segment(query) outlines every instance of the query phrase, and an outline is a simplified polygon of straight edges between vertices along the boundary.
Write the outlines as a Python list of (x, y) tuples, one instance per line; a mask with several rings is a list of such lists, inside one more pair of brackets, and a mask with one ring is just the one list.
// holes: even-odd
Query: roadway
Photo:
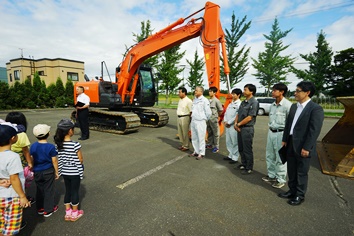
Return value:
[[(177, 149), (179, 143), (176, 137), (176, 119), (175, 110), (167, 109), (170, 116), (170, 124), (161, 128), (149, 128), (141, 127), (138, 132), (127, 135), (118, 135), (91, 131), (91, 139), (81, 142), (85, 166), (85, 176), (80, 190), (81, 198), (81, 207), (85, 212), (84, 216), (76, 222), (64, 222), (63, 196), (65, 191), (62, 178), (56, 182), (57, 201), (60, 209), (48, 219), (36, 214), (35, 205), (24, 211), (24, 218), (29, 224), (19, 235), (85, 235), (89, 236), (94, 235), (354, 235), (353, 207), (354, 201), (354, 181), (322, 175), (317, 158), (312, 160), (309, 176), (309, 186), (305, 202), (299, 206), (291, 206), (277, 196), (280, 191), (287, 191), (287, 186), (281, 190), (275, 189), (260, 179), (266, 174), (265, 149), (268, 116), (257, 117), (254, 142), (255, 164), (253, 174), (245, 176), (222, 159), (226, 155), (225, 136), (221, 138), (221, 152), (215, 155), (208, 149), (205, 159), (197, 161)], [(71, 109), (58, 109), (56, 110), (34, 110), (24, 111), (29, 123), (28, 134), (32, 143), (36, 141), (31, 130), (38, 123), (45, 123), (51, 126), (54, 135), (57, 122), (62, 118), (70, 116)], [(338, 119), (326, 118), (321, 134), (320, 140), (335, 123)], [(35, 183), (28, 189), (31, 195), (35, 195)], [(79, 130), (75, 131), (74, 141), (78, 138)], [(6, 113), (0, 111), (0, 118), (4, 118)]]

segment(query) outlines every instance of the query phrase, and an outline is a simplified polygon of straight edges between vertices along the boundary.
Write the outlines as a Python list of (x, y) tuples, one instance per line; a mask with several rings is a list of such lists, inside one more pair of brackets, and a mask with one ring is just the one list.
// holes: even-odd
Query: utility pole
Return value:
[(23, 59), (23, 49), (25, 48), (19, 48), (20, 51), (21, 49), (21, 59)]

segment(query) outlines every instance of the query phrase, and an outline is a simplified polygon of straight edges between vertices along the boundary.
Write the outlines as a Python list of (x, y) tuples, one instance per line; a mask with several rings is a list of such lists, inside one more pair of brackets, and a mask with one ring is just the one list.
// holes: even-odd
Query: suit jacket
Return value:
[[(305, 107), (299, 117), (294, 127), (292, 138), (293, 142), (294, 151), (297, 155), (301, 156), (301, 150), (304, 149), (310, 152), (309, 157), (317, 156), (316, 149), (316, 142), (321, 130), (324, 118), (324, 112), (321, 106), (316, 103), (312, 101), (310, 101)], [(293, 122), (297, 107), (297, 102), (291, 106), (284, 130), (283, 137), (282, 141), (288, 143), (290, 134), (290, 130)]]

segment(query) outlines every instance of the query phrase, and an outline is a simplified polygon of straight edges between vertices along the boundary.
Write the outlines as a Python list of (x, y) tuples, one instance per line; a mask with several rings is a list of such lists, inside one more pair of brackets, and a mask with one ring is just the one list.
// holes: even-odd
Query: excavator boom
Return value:
[(224, 73), (228, 76), (230, 70), (227, 59), (225, 34), (223, 32), (220, 20), (220, 7), (213, 3), (207, 2), (204, 8), (188, 16), (188, 18), (205, 9), (204, 17), (196, 19), (192, 18), (186, 24), (182, 25), (187, 19), (181, 18), (169, 26), (150, 36), (133, 47), (127, 54), (124, 59), (116, 76), (118, 79), (118, 93), (121, 94), (123, 103), (132, 104), (134, 98), (137, 80), (136, 77), (136, 72), (141, 64), (148, 58), (159, 53), (189, 40), (193, 38), (200, 37), (204, 50), (204, 54), (207, 71), (208, 83), (209, 87), (214, 86), (219, 89), (220, 85), (220, 52), (222, 53), (224, 65)]

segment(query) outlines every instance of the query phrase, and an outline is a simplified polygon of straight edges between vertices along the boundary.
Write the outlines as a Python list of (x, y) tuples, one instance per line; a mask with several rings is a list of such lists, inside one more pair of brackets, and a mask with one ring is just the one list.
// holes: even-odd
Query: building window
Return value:
[(14, 72), (14, 76), (15, 80), (20, 80), (20, 71), (19, 70), (15, 70)]
[(43, 76), (44, 76), (44, 71), (38, 71), (38, 75)]
[(79, 80), (78, 73), (75, 73), (69, 72), (68, 71), (67, 76), (68, 81), (69, 79), (73, 81), (78, 81)]
[(11, 83), (13, 79), (12, 78), (12, 74), (10, 73), (9, 75), (10, 81)]

